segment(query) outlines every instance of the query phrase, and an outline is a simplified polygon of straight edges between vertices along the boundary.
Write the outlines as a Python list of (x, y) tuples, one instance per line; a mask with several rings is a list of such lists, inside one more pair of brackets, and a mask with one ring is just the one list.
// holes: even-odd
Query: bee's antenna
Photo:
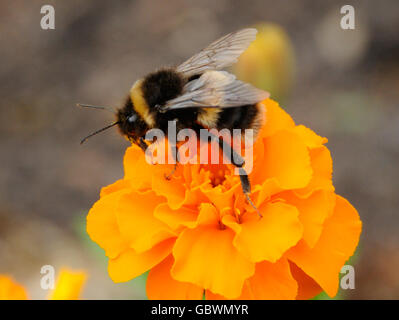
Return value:
[(111, 108), (103, 106), (97, 106), (85, 104), (78, 103), (76, 104), (78, 107), (85, 108), (100, 109), (108, 111), (112, 113), (115, 113), (115, 110), (112, 110)]
[(113, 123), (92, 133), (81, 140), (80, 144), (82, 144), (89, 138), (110, 128), (120, 123), (120, 121), (117, 121)]

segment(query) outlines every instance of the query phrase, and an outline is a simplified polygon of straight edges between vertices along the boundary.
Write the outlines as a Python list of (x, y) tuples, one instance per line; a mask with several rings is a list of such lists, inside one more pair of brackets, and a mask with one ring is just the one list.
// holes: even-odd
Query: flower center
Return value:
[(207, 166), (206, 169), (207, 170), (210, 172), (210, 178), (212, 186), (215, 187), (222, 184), (225, 180), (225, 175), (229, 172), (225, 172), (228, 170), (225, 165), (205, 165)]

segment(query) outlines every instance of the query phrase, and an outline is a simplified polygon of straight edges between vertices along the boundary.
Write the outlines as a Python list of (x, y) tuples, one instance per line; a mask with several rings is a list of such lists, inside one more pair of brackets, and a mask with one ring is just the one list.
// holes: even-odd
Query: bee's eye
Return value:
[(136, 121), (137, 119), (137, 115), (135, 114), (131, 116), (127, 119), (128, 121), (128, 122), (132, 123)]

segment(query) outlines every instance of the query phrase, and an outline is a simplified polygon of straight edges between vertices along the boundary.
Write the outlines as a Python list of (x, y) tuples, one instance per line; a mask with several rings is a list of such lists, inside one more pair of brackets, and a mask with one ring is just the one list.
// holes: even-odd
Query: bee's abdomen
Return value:
[(254, 121), (258, 114), (258, 109), (256, 105), (246, 105), (242, 106), (233, 108), (226, 108), (221, 111), (218, 116), (219, 116), (217, 123), (217, 129), (222, 130), (220, 129), (226, 128), (230, 130), (235, 129), (240, 129), (244, 130), (247, 129), (252, 128)]
[(182, 93), (183, 88), (185, 81), (183, 77), (173, 69), (164, 69), (150, 74), (143, 80), (142, 87), (143, 96), (147, 103), (150, 109), (154, 108), (157, 105), (161, 105), (165, 104), (169, 100), (175, 98)]

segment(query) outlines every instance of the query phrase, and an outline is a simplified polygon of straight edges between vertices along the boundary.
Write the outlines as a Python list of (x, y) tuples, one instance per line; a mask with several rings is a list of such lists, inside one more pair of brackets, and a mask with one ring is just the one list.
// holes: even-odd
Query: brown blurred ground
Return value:
[[(399, 298), (399, 212), (399, 104), (399, 6), (397, 1), (364, 1), (353, 4), (356, 11), (356, 31), (335, 30), (340, 18), (339, 9), (346, 3), (341, 1), (299, 1), (283, 2), (259, 0), (253, 1), (195, 1), (179, 0), (157, 1), (35, 1), (7, 0), (0, 3), (0, 136), (1, 158), (0, 183), (0, 273), (11, 273), (21, 282), (27, 284), (32, 296), (41, 297), (45, 295), (38, 287), (40, 266), (47, 264), (88, 269), (91, 277), (84, 298), (141, 298), (143, 294), (123, 285), (114, 285), (107, 277), (105, 267), (97, 263), (76, 234), (76, 221), (83, 221), (88, 209), (97, 198), (100, 187), (111, 183), (122, 176), (122, 157), (127, 144), (114, 130), (93, 139), (83, 147), (78, 144), (81, 137), (111, 121), (113, 116), (105, 112), (76, 109), (75, 102), (119, 106), (135, 79), (160, 66), (178, 63), (223, 34), (264, 21), (277, 23), (287, 32), (293, 43), (296, 59), (296, 72), (292, 92), (281, 102), (297, 122), (313, 128), (320, 135), (328, 137), (334, 163), (334, 181), (337, 193), (344, 195), (358, 210), (364, 224), (356, 267), (356, 289), (348, 293), (348, 298)], [(47, 31), (40, 29), (40, 6), (53, 3), (56, 13), (56, 30)]]

